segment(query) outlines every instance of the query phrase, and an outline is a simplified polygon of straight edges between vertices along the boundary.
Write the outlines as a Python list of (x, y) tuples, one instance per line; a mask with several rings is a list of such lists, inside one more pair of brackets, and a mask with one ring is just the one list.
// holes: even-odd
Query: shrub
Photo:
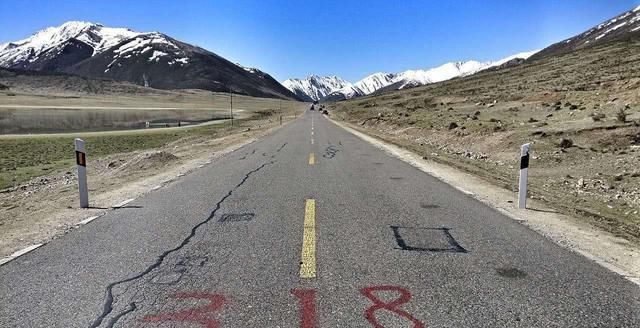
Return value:
[(606, 117), (605, 114), (601, 113), (593, 113), (591, 116), (592, 120), (595, 122), (596, 122), (600, 121)]
[(566, 138), (562, 138), (560, 141), (559, 146), (560, 148), (564, 149), (573, 147), (573, 141), (570, 139)]
[(616, 113), (616, 117), (619, 122), (623, 123), (627, 122), (626, 121), (627, 114), (623, 108), (620, 108), (618, 112)]

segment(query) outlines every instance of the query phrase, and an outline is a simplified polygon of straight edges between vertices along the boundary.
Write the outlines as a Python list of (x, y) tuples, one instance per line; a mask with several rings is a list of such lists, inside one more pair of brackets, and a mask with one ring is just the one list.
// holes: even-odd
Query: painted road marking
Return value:
[(96, 219), (100, 217), (101, 216), (92, 216), (90, 217), (85, 219), (79, 222), (79, 225), (83, 225), (87, 224)]
[(315, 199), (308, 199), (307, 198), (305, 208), (303, 242), (301, 256), (300, 278), (316, 278), (316, 244), (315, 221)]
[(34, 244), (23, 249), (19, 250), (4, 258), (0, 258), (0, 265), (2, 265), (11, 261), (40, 247), (45, 244)]
[(311, 138), (311, 144), (314, 144), (314, 140), (315, 139)]
[(112, 208), (121, 208), (128, 204), (129, 203), (135, 200), (133, 197), (132, 199), (128, 199), (118, 204), (112, 206)]
[(309, 158), (309, 165), (314, 165), (315, 163), (315, 155), (314, 153), (310, 153)]

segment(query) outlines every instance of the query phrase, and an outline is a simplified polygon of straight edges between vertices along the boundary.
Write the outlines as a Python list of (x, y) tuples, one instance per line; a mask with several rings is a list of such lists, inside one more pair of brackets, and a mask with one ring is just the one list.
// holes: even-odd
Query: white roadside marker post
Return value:
[(89, 208), (88, 193), (87, 183), (86, 168), (86, 158), (85, 143), (83, 139), (75, 138), (75, 150), (77, 167), (80, 205), (81, 208)]
[(530, 142), (521, 146), (520, 174), (519, 179), (519, 195), (518, 206), (521, 210), (526, 208), (527, 192), (528, 176), (529, 158)]

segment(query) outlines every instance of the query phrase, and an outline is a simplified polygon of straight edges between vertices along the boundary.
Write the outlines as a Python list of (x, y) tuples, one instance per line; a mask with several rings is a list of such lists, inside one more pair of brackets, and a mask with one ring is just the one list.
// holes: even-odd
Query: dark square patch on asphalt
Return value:
[(449, 231), (449, 228), (421, 228), (407, 227), (391, 226), (398, 246), (403, 250), (416, 251), (439, 252), (462, 253), (467, 253), (467, 250), (462, 247), (454, 238)]
[(255, 213), (231, 213), (229, 214), (223, 214), (219, 220), (217, 221), (221, 223), (232, 222), (250, 221), (255, 217)]

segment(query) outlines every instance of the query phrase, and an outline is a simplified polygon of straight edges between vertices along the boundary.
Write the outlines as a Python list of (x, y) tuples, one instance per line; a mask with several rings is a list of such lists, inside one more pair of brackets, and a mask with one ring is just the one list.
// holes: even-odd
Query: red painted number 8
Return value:
[[(411, 296), (410, 292), (403, 288), (395, 286), (374, 286), (370, 287), (367, 287), (360, 290), (363, 295), (371, 300), (374, 304), (365, 311), (365, 317), (374, 328), (384, 328), (377, 320), (374, 313), (378, 310), (387, 310), (411, 321), (414, 328), (424, 328), (424, 324), (407, 312), (398, 308), (402, 304), (406, 303), (410, 300)], [(374, 293), (381, 291), (388, 291), (397, 292), (400, 294), (398, 298), (390, 302), (385, 302), (379, 299)]]

